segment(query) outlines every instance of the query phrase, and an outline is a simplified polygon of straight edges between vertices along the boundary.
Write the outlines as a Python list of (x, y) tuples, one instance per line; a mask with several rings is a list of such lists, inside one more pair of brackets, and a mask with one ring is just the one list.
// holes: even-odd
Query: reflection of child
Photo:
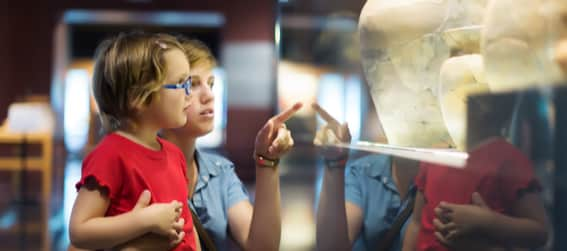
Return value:
[(420, 172), (416, 178), (416, 184), (419, 190), (415, 206), (414, 215), (407, 232), (403, 250), (447, 250), (451, 248), (459, 249), (482, 250), (478, 246), (472, 247), (471, 243), (487, 247), (494, 246), (517, 247), (537, 247), (545, 244), (547, 237), (545, 225), (545, 212), (538, 196), (539, 185), (534, 176), (531, 163), (521, 152), (502, 138), (491, 138), (470, 151), (467, 166), (463, 169), (430, 164), (422, 164)]
[(84, 160), (81, 179), (76, 186), (79, 191), (71, 216), (70, 227), (70, 236), (72, 244), (78, 248), (95, 249), (111, 248), (147, 233), (155, 233), (169, 238), (171, 247), (176, 246), (176, 250), (195, 250), (196, 243), (186, 199), (188, 195), (185, 162), (182, 152), (172, 144), (158, 138), (156, 133), (162, 128), (174, 128), (183, 126), (187, 120), (185, 111), (189, 105), (190, 69), (182, 47), (175, 38), (165, 35), (153, 35), (141, 33), (120, 34), (113, 39), (104, 42), (98, 47), (93, 80), (94, 94), (105, 128), (110, 132)]

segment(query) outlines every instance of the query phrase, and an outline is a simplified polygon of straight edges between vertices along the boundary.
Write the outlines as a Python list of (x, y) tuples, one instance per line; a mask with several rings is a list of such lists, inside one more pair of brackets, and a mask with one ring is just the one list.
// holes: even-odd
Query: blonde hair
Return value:
[(199, 40), (195, 39), (190, 39), (183, 37), (178, 37), (178, 40), (185, 50), (185, 53), (191, 66), (197, 66), (195, 67), (203, 66), (213, 68), (218, 64), (214, 56), (208, 47), (204, 43)]
[(164, 59), (164, 53), (170, 50), (177, 49), (185, 52), (180, 43), (172, 36), (164, 34), (151, 34), (140, 32), (122, 33), (115, 37), (104, 41), (98, 47), (95, 54), (95, 63), (93, 77), (93, 93), (98, 107), (103, 128), (107, 132), (111, 132), (126, 126), (135, 126), (131, 119), (136, 112), (136, 106), (149, 104), (154, 99), (158, 98), (157, 93), (165, 79), (165, 73), (167, 69)]

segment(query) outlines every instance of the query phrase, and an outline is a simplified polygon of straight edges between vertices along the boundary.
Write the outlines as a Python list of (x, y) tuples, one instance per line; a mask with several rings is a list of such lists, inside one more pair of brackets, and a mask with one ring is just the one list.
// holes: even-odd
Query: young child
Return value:
[(499, 248), (535, 248), (545, 245), (547, 238), (545, 209), (539, 195), (540, 187), (529, 159), (520, 151), (502, 137), (498, 136), (501, 127), (492, 125), (507, 125), (507, 117), (512, 111), (500, 106), (499, 109), (485, 110), (480, 117), (475, 119), (480, 126), (477, 135), (484, 135), (474, 139), (470, 138), (469, 158), (465, 167), (461, 169), (446, 166), (423, 163), (415, 182), (418, 189), (412, 219), (406, 233), (403, 250), (491, 250)]
[(157, 132), (162, 128), (175, 128), (183, 126), (187, 120), (186, 111), (190, 104), (189, 95), (191, 83), (189, 63), (183, 48), (174, 37), (161, 34), (130, 33), (119, 35), (100, 44), (97, 50), (93, 82), (94, 95), (99, 109), (103, 126), (108, 133), (91, 153), (84, 159), (81, 179), (76, 185), (78, 193), (70, 218), (70, 238), (73, 246), (86, 249), (104, 249), (113, 247), (151, 232), (170, 238), (170, 247), (176, 250), (196, 250), (196, 244), (192, 221), (186, 199), (188, 195), (185, 158), (180, 150), (172, 144), (157, 137)]

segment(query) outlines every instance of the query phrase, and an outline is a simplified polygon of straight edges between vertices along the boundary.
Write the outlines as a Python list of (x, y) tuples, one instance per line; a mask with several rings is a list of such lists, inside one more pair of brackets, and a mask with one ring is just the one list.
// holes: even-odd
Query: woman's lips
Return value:
[(210, 118), (214, 117), (214, 110), (212, 109), (206, 109), (202, 111), (198, 114), (201, 116), (205, 117)]

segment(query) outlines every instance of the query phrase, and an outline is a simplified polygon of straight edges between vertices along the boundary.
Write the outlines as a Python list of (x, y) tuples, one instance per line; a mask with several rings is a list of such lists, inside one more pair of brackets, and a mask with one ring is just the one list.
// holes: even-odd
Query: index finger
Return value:
[(315, 111), (328, 123), (331, 124), (339, 124), (339, 122), (335, 119), (325, 110), (316, 103), (313, 103), (312, 106)]
[(291, 107), (281, 112), (273, 117), (272, 116), (272, 120), (276, 123), (283, 123), (287, 121), (290, 118), (301, 108), (303, 104), (301, 102), (297, 102)]

